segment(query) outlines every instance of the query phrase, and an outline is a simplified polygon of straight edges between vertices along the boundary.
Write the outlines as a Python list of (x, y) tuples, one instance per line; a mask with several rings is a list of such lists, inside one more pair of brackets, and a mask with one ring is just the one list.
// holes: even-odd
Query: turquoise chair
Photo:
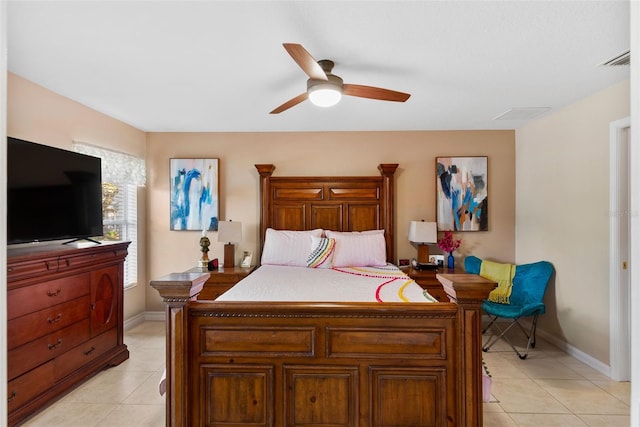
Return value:
[[(535, 336), (538, 316), (545, 313), (545, 305), (543, 300), (547, 285), (554, 271), (552, 264), (546, 261), (541, 261), (533, 263), (517, 265), (514, 278), (509, 304), (497, 303), (486, 300), (482, 302), (482, 309), (492, 319), (482, 332), (484, 335), (490, 328), (492, 334), (482, 348), (486, 353), (501, 337), (505, 339), (520, 358), (525, 360), (531, 347), (535, 347)], [(525, 352), (520, 353), (505, 334), (516, 324), (528, 340)], [(482, 260), (474, 256), (467, 256), (464, 262), (466, 273), (479, 274)], [(520, 324), (519, 320), (528, 317), (533, 317), (529, 332)], [(497, 321), (499, 319), (507, 319), (511, 322), (503, 329)]]

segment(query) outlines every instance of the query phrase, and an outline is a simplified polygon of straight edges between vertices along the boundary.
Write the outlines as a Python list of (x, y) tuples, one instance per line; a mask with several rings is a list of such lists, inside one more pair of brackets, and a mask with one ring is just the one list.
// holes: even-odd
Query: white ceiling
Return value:
[[(513, 107), (551, 107), (551, 112), (629, 77), (629, 66), (604, 67), (599, 64), (629, 48), (629, 1), (191, 1), (8, 1), (8, 59), (9, 71), (145, 131), (297, 131), (514, 129), (525, 121), (492, 119)], [(333, 72), (349, 83), (376, 86), (412, 93), (406, 104), (347, 97), (329, 110), (313, 106), (308, 101), (278, 115), (267, 114), (275, 107), (306, 90), (306, 76), (282, 47), (282, 42), (300, 43), (317, 59), (332, 59), (336, 64)]]

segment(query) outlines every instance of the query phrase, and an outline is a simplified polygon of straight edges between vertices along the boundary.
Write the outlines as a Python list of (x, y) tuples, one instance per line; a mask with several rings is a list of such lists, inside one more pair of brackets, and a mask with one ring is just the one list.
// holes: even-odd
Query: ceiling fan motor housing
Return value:
[(342, 92), (343, 83), (343, 79), (338, 76), (331, 74), (327, 74), (328, 80), (324, 80), (308, 79), (307, 82), (307, 90), (310, 91), (314, 88), (313, 90), (319, 89), (318, 86), (324, 86), (325, 89), (328, 88)]

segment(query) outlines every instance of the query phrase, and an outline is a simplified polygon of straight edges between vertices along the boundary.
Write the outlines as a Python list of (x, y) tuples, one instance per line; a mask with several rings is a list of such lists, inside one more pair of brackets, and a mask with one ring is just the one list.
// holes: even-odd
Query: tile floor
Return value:
[[(536, 347), (530, 350), (528, 357), (524, 360), (520, 359), (505, 341), (498, 341), (483, 357), (492, 376), (492, 402), (484, 403), (484, 426), (499, 427), (536, 427), (540, 426), (559, 427), (589, 426), (594, 427), (630, 427), (630, 383), (613, 381), (603, 374), (572, 357), (538, 337)], [(511, 336), (512, 342), (523, 349), (526, 342), (518, 336)]]
[[(630, 383), (612, 381), (602, 374), (580, 362), (539, 338), (537, 344), (526, 360), (520, 360), (505, 342), (498, 342), (484, 357), (492, 376), (492, 402), (484, 403), (484, 426), (491, 427), (587, 426), (598, 427), (629, 426)], [(24, 426), (101, 427), (105, 426), (134, 427), (149, 426), (160, 427), (165, 425), (165, 402), (158, 392), (158, 383), (164, 368), (165, 327), (163, 322), (146, 322), (125, 331), (125, 341), (130, 351), (130, 359), (119, 366), (103, 371), (59, 400), (54, 404), (27, 420)]]

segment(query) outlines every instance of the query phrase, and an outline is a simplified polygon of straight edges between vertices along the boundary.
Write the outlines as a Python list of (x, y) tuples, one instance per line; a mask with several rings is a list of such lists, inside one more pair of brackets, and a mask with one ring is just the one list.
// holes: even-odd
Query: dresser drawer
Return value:
[(9, 350), (24, 344), (28, 342), (68, 326), (81, 320), (89, 317), (90, 299), (89, 294), (82, 297), (13, 319), (7, 322), (7, 329), (12, 332), (7, 336), (7, 345)]
[(61, 379), (72, 372), (113, 348), (117, 345), (117, 327), (112, 329), (96, 337), (91, 340), (81, 344), (61, 355), (55, 359), (55, 372), (56, 380)]
[(200, 293), (197, 298), (199, 300), (215, 300), (221, 295), (232, 287), (236, 282), (224, 285), (219, 285), (205, 284), (205, 285)]
[(54, 363), (51, 361), (13, 380), (8, 383), (8, 411), (10, 412), (18, 408), (31, 400), (53, 386), (55, 380), (54, 369)]
[(8, 378), (11, 379), (35, 367), (42, 363), (58, 356), (70, 349), (89, 339), (89, 320), (87, 319), (70, 326), (30, 342), (8, 352)]
[(10, 283), (19, 280), (31, 277), (35, 277), (56, 272), (58, 268), (58, 258), (54, 256), (55, 257), (49, 257), (32, 260), (28, 260), (20, 262), (11, 262), (7, 267), (7, 282)]
[(199, 300), (214, 300), (229, 289), (238, 282), (248, 276), (256, 267), (252, 266), (247, 268), (241, 267), (226, 268), (223, 270), (209, 272), (210, 276), (197, 298)]
[(228, 274), (212, 273), (207, 281), (205, 286), (221, 284), (232, 285), (236, 283), (247, 275), (235, 274)]
[(90, 266), (94, 266), (99, 263), (103, 263), (112, 260), (116, 260), (118, 253), (115, 251), (106, 251), (95, 253), (80, 254), (72, 256), (67, 256), (59, 258), (59, 271), (63, 271), (67, 269), (78, 268), (89, 265)]
[(9, 290), (7, 293), (7, 299), (13, 303), (7, 305), (7, 316), (8, 320), (21, 316), (71, 300), (90, 293), (90, 272), (62, 278), (45, 282), (35, 285)]

